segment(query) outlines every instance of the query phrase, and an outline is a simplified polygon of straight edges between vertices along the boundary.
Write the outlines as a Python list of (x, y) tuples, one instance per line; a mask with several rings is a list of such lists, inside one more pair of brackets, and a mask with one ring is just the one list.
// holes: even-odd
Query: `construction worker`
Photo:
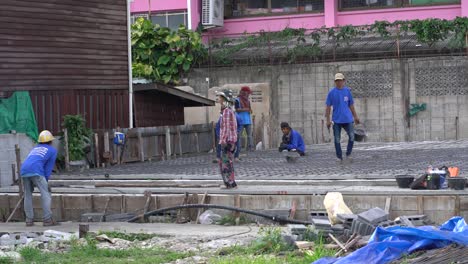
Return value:
[[(239, 134), (242, 134), (243, 130), (246, 130), (248, 146), (247, 149), (249, 152), (254, 150), (253, 144), (252, 127), (252, 120), (251, 116), (252, 112), (251, 103), (249, 98), (252, 93), (251, 89), (246, 86), (241, 88), (238, 96), (235, 100), (235, 106), (236, 114), (240, 117), (240, 121), (242, 124)], [(240, 149), (236, 155), (238, 158)]]
[(234, 99), (231, 90), (225, 90), (221, 92), (217, 92), (217, 99), (221, 106), (220, 134), (219, 139), (219, 144), (221, 147), (221, 158), (219, 163), (221, 175), (225, 186), (221, 187), (228, 189), (237, 188), (234, 171), (233, 160), (234, 153), (236, 149), (237, 137), (237, 124), (236, 115), (233, 109)]
[(24, 192), (24, 209), (26, 217), (26, 226), (34, 226), (34, 214), (33, 209), (32, 194), (35, 186), (39, 189), (41, 196), (41, 202), (43, 210), (43, 226), (53, 226), (59, 224), (52, 218), (51, 203), (51, 193), (48, 185), (48, 181), (55, 163), (57, 155), (57, 150), (51, 146), (53, 140), (55, 139), (50, 131), (45, 130), (40, 133), (38, 140), (39, 144), (33, 148), (24, 162), (21, 167), (21, 174)]
[(280, 125), (281, 129), (283, 133), (282, 142), (279, 148), (280, 153), (281, 152), (286, 151), (292, 152), (296, 152), (301, 156), (305, 156), (305, 146), (304, 142), (300, 133), (292, 129), (287, 122), (282, 122)]
[[(346, 154), (346, 161), (351, 162), (351, 157), (354, 141), (354, 123), (359, 124), (360, 122), (354, 107), (354, 101), (350, 89), (345, 84), (345, 76), (341, 73), (335, 73), (335, 86), (328, 94), (326, 101), (326, 112), (327, 128), (330, 129), (333, 120), (333, 126), (334, 142), (336, 154), (339, 163), (343, 163), (343, 156), (340, 142), (341, 140), (341, 132), (343, 128), (349, 136)], [(331, 108), (333, 108), (333, 112), (332, 121), (330, 118)]]

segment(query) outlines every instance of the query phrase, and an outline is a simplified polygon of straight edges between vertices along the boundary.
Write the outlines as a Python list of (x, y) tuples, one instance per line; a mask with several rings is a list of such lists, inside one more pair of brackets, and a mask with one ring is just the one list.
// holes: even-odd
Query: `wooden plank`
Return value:
[(170, 129), (167, 125), (165, 128), (166, 134), (165, 132), (166, 148), (166, 153), (168, 160), (171, 156), (171, 138)]
[(385, 207), (385, 211), (386, 213), (390, 213), (391, 203), (392, 197), (387, 197), (386, 200)]
[[(237, 193), (234, 197), (235, 200), (234, 201), (235, 207), (240, 208), (241, 208), (241, 201), (239, 193), (238, 195)], [(240, 214), (241, 216), (240, 212), (235, 212), (234, 215), (236, 225), (239, 225), (240, 219)]]
[[(205, 192), (202, 197), (200, 204), (205, 204), (207, 196), (208, 196), (208, 191), (205, 191)], [(199, 224), (199, 218), (202, 211), (202, 208), (199, 208), (198, 210), (196, 219), (195, 224)]]
[(179, 154), (181, 156), (183, 155), (182, 146), (182, 139), (180, 129), (178, 125), (177, 127), (177, 140), (178, 144)]
[(64, 148), (65, 166), (67, 171), (70, 171), (70, 161), (69, 152), (68, 135), (68, 131), (66, 127), (63, 131), (64, 133)]
[[(100, 8), (96, 8), (96, 4), (85, 6), (81, 5), (81, 1), (75, 1), (73, 2), (64, 0), (52, 2), (42, 1), (44, 2), (23, 0), (22, 1), (6, 0), (2, 0), (2, 4), (6, 6), (30, 7), (33, 5), (34, 7), (41, 8), (47, 12), (49, 10), (65, 10), (85, 12), (92, 14), (96, 16), (104, 15), (111, 16), (109, 15), (121, 16), (126, 14), (125, 9), (116, 10)], [(77, 13), (72, 13), (72, 15), (77, 15)], [(109, 8), (109, 5), (105, 6)]]
[(138, 148), (139, 158), (141, 162), (144, 162), (145, 160), (144, 147), (143, 143), (143, 139), (141, 135), (141, 131), (139, 129), (138, 134)]
[(94, 135), (95, 147), (95, 165), (98, 169), (100, 166), (100, 151), (99, 140), (99, 136), (96, 132)]
[[(127, 51), (122, 49), (110, 49), (109, 47), (100, 49), (98, 48), (82, 47), (78, 48), (78, 47), (74, 48), (53, 46), (47, 46), (35, 45), (34, 47), (30, 46), (6, 46), (0, 47), (0, 52), (25, 53), (34, 53), (38, 52), (39, 53), (46, 52), (60, 54), (83, 54), (87, 55), (87, 54), (107, 56), (121, 56), (123, 57), (127, 55)], [(77, 33), (77, 37), (78, 36), (84, 33)], [(53, 47), (53, 49), (50, 48)]]

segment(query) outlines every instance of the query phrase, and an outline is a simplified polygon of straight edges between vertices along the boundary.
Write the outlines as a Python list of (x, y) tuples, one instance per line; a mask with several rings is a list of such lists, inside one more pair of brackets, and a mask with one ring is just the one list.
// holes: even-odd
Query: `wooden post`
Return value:
[(217, 148), (216, 135), (214, 122), (211, 122), (211, 129), (212, 139), (213, 145), (212, 147), (215, 152)]
[(12, 185), (15, 185), (16, 183), (16, 171), (15, 164), (11, 164), (12, 170)]
[[(199, 208), (198, 210), (196, 219), (195, 224), (199, 224), (199, 218), (201, 214), (202, 210), (202, 208)], [(200, 203), (201, 204), (205, 204), (208, 193), (206, 190), (203, 196), (202, 195), (202, 199)]]
[(64, 133), (64, 150), (65, 162), (65, 166), (67, 171), (70, 171), (70, 163), (69, 150), (68, 135), (68, 131), (66, 127), (63, 131)]
[(180, 126), (177, 126), (177, 134), (178, 142), (179, 154), (181, 157), (183, 153), (182, 148), (182, 141), (180, 129)]
[(166, 153), (167, 159), (169, 159), (172, 153), (171, 150), (171, 137), (170, 130), (169, 126), (166, 126), (165, 128), (165, 132), (166, 148)]
[[(117, 164), (121, 164), (121, 147), (117, 145)], [(117, 130), (115, 131), (120, 132), (120, 127), (117, 127)]]
[[(235, 206), (235, 207), (240, 208), (241, 208), (241, 201), (240, 196), (241, 195), (237, 194), (234, 196), (235, 202), (234, 200)], [(239, 225), (240, 219), (240, 212), (236, 212), (234, 213), (235, 221), (236, 225)]]
[(89, 224), (79, 224), (79, 238), (85, 238), (87, 235), (89, 231)]
[(21, 169), (21, 156), (20, 149), (18, 144), (15, 144), (15, 153), (16, 157), (17, 173), (18, 178), (19, 190), (20, 196), (23, 196), (24, 192), (23, 188), (22, 181), (20, 173)]
[(145, 160), (144, 150), (144, 146), (142, 136), (142, 134), (140, 130), (138, 130), (137, 135), (138, 142), (139, 156), (141, 162), (144, 162)]
[(99, 168), (100, 166), (100, 162), (99, 145), (99, 137), (97, 133), (94, 134), (95, 146), (95, 157), (96, 167)]
[(195, 132), (194, 134), (196, 145), (196, 147), (197, 153), (200, 153), (200, 146), (199, 141), (198, 132)]
[(109, 138), (109, 134), (110, 133), (106, 132), (104, 134), (104, 151), (106, 159), (106, 167), (108, 167), (110, 162), (111, 155), (110, 154)]

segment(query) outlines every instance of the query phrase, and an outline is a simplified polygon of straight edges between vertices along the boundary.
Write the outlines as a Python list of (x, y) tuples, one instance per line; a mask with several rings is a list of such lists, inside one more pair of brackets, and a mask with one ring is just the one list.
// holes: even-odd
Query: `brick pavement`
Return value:
[[(460, 167), (462, 173), (468, 171), (468, 140), (459, 140), (461, 141), (387, 143), (356, 143), (353, 154), (353, 163), (344, 166), (336, 163), (333, 145), (325, 144), (309, 146), (307, 150), (308, 155), (300, 159), (295, 163), (287, 163), (285, 159), (281, 154), (274, 150), (251, 152), (240, 162), (235, 164), (236, 177), (247, 180), (260, 179), (273, 179), (277, 180), (286, 179), (340, 179), (391, 178), (398, 174), (419, 174), (424, 172), (428, 165), (439, 166), (443, 165)], [(180, 179), (219, 179), (219, 172), (218, 165), (213, 163), (214, 154), (201, 154), (201, 155), (156, 162), (133, 163), (102, 169), (92, 169), (80, 174), (94, 176), (108, 174), (115, 175), (149, 174), (171, 176)]]

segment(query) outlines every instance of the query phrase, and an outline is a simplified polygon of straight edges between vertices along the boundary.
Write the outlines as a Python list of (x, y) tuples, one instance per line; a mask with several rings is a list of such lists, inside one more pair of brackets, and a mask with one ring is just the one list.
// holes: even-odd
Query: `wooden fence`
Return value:
[[(213, 149), (215, 137), (214, 123), (208, 124), (187, 125), (175, 126), (153, 127), (116, 129), (110, 130), (95, 130), (94, 139), (94, 158), (99, 167), (105, 164), (118, 164), (122, 163), (152, 160), (160, 160), (169, 159), (176, 156), (181, 156), (186, 154), (207, 152)], [(125, 143), (121, 146), (114, 144), (114, 132), (121, 132), (125, 134)]]

